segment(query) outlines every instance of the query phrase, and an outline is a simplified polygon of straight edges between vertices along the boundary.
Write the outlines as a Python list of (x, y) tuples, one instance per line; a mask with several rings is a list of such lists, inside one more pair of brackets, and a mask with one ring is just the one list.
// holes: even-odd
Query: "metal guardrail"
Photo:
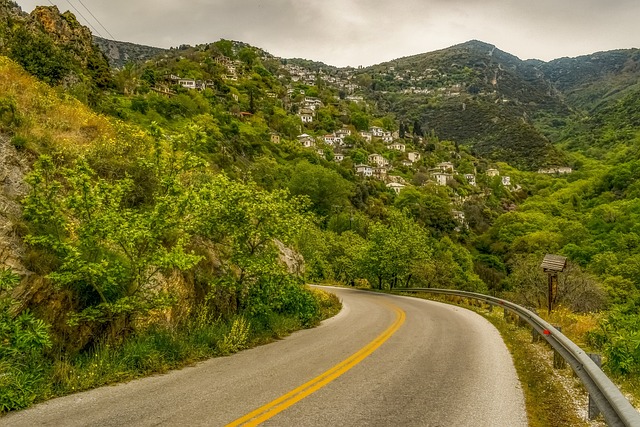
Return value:
[(418, 288), (395, 288), (394, 292), (405, 292), (426, 293), (457, 296), (479, 300), (495, 306), (503, 307), (516, 314), (538, 332), (569, 365), (581, 380), (609, 426), (640, 427), (640, 414), (626, 398), (617, 387), (584, 351), (550, 324), (531, 311), (525, 308), (505, 300), (486, 295), (469, 292), (444, 289)]

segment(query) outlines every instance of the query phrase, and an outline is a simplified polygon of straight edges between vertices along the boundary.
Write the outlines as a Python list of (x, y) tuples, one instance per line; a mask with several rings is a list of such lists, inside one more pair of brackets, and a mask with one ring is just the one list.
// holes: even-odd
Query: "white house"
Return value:
[(371, 142), (372, 140), (372, 133), (370, 132), (361, 131), (360, 134), (363, 139), (368, 142)]
[(313, 110), (304, 109), (299, 112), (299, 115), (303, 123), (312, 123), (313, 121)]
[(399, 183), (393, 182), (386, 184), (386, 187), (391, 189), (398, 194), (400, 193), (403, 188), (405, 188), (405, 185)]
[(304, 147), (307, 148), (311, 148), (315, 147), (315, 142), (312, 140), (306, 140), (301, 142)]
[(381, 137), (384, 135), (384, 131), (382, 128), (374, 126), (371, 126), (369, 130), (373, 137)]
[(461, 231), (463, 227), (467, 229), (470, 227), (466, 221), (466, 218), (464, 212), (455, 210), (453, 210), (452, 213), (454, 220), (460, 225), (454, 229), (459, 232)]
[(486, 172), (487, 176), (492, 177), (499, 176), (499, 172), (497, 169), (491, 168), (489, 169), (487, 169)]
[(334, 161), (337, 162), (342, 162), (344, 160), (345, 156), (342, 154), (337, 153), (335, 154), (334, 155)]
[(394, 143), (389, 146), (390, 149), (399, 151), (404, 152), (405, 152), (405, 145), (400, 143)]
[(196, 81), (192, 79), (180, 79), (179, 81), (178, 79), (178, 84), (183, 87), (190, 89), (195, 89), (196, 87)]
[(345, 126), (342, 127), (344, 128), (342, 128), (337, 131), (336, 130), (336, 135), (343, 135), (345, 136), (350, 135), (352, 134), (351, 129)]
[(465, 178), (468, 182), (470, 185), (474, 186), (478, 185), (476, 183), (476, 176), (473, 174), (464, 174)]
[(382, 155), (376, 154), (372, 154), (368, 156), (368, 158), (369, 162), (376, 165), (381, 167), (386, 165), (387, 161)]
[(333, 134), (328, 134), (324, 136), (324, 142), (329, 145), (333, 145), (332, 146), (335, 144), (335, 140), (336, 136)]
[(299, 135), (298, 138), (299, 141), (304, 147), (309, 148), (315, 147), (315, 142), (313, 138), (309, 135), (305, 133), (306, 134)]
[(454, 172), (455, 170), (454, 165), (450, 162), (442, 162), (437, 165), (437, 168), (444, 172)]
[(409, 161), (413, 162), (417, 162), (421, 158), (421, 154), (417, 152), (410, 152), (407, 154)]
[(360, 164), (355, 166), (356, 173), (362, 176), (367, 177), (371, 177), (373, 174), (373, 169), (370, 165)]
[(464, 223), (465, 220), (465, 216), (464, 212), (455, 210), (454, 211), (453, 209), (452, 214), (455, 220), (461, 223)]
[(323, 106), (322, 102), (319, 99), (310, 97), (305, 97), (305, 99), (303, 102), (303, 106), (308, 109), (315, 110)]
[(452, 178), (452, 174), (447, 173), (443, 172), (437, 172), (433, 174), (433, 176), (436, 180), (437, 184), (445, 187)]
[(412, 162), (409, 160), (403, 160), (402, 159), (401, 164), (406, 167), (410, 167), (413, 166), (413, 162)]
[(373, 168), (373, 176), (378, 179), (381, 180), (385, 180), (385, 179), (387, 176), (387, 168), (383, 167), (377, 167)]
[(502, 184), (505, 186), (509, 186), (511, 185), (510, 178), (509, 176), (503, 176), (502, 179)]
[(552, 167), (554, 168), (540, 169), (539, 168), (538, 173), (543, 174), (568, 174), (572, 173), (572, 168), (570, 167)]

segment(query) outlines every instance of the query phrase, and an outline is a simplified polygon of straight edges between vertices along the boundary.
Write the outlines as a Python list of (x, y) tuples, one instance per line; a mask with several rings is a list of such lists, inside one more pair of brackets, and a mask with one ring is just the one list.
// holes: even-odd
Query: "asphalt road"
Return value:
[[(267, 408), (263, 425), (276, 426), (527, 426), (522, 391), (509, 353), (495, 328), (479, 315), (458, 307), (413, 298), (375, 294), (347, 289), (331, 289), (342, 299), (344, 307), (340, 314), (314, 329), (301, 331), (283, 340), (226, 357), (213, 359), (173, 372), (52, 400), (29, 409), (0, 418), (0, 426), (223, 426), (238, 420), (257, 409)], [(265, 406), (282, 396), (290, 399), (279, 405)]]

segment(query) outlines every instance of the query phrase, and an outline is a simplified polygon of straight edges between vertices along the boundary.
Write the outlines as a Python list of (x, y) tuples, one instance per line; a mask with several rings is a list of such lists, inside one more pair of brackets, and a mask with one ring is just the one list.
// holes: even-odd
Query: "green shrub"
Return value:
[(29, 311), (14, 313), (14, 302), (10, 296), (10, 292), (20, 279), (17, 275), (7, 268), (2, 268), (0, 272), (0, 412), (23, 408), (29, 406), (38, 396), (40, 387), (45, 380), (45, 375), (48, 365), (44, 358), (44, 351), (51, 346), (51, 342), (48, 331), (48, 326)]
[(640, 319), (637, 315), (637, 309), (630, 303), (626, 310), (618, 307), (610, 311), (600, 324), (600, 328), (588, 334), (587, 339), (589, 344), (601, 350), (605, 358), (604, 367), (610, 372), (617, 375), (640, 375)]
[(22, 121), (21, 117), (18, 110), (14, 99), (10, 97), (0, 97), (0, 130), (11, 130), (20, 125)]
[(250, 327), (250, 323), (242, 315), (233, 320), (229, 331), (218, 344), (219, 351), (224, 355), (230, 354), (246, 348), (249, 339)]
[(15, 148), (19, 149), (23, 149), (26, 145), (28, 142), (27, 138), (24, 137), (19, 135), (16, 135), (11, 138), (11, 143)]

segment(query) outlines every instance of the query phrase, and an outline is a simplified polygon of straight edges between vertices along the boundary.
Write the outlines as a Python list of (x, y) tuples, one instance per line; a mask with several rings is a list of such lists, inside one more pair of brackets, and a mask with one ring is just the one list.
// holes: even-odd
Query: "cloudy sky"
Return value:
[(94, 28), (93, 32), (108, 38), (110, 34), (118, 40), (167, 48), (173, 46), (212, 42), (222, 38), (243, 41), (264, 49), (277, 56), (306, 58), (337, 66), (371, 65), (404, 56), (436, 50), (473, 39), (495, 44), (499, 48), (523, 59), (534, 58), (545, 60), (566, 56), (577, 56), (603, 50), (640, 47), (640, 0), (336, 0), (38, 0), (16, 0), (27, 13), (37, 5), (56, 4), (61, 11), (71, 10), (84, 25), (89, 21)]

